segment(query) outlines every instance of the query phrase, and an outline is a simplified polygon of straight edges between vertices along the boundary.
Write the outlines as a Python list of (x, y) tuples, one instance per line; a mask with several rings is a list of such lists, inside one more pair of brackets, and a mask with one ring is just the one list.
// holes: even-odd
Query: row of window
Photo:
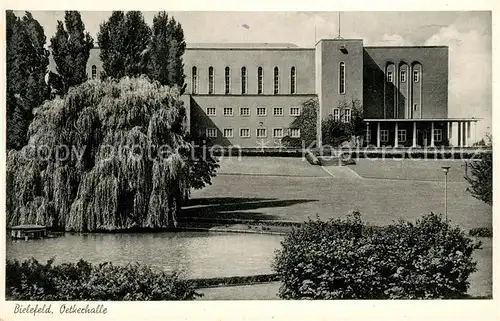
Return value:
[[(273, 137), (278, 138), (283, 138), (285, 135), (285, 130), (282, 128), (273, 128)], [(256, 128), (256, 138), (267, 138), (267, 128)], [(234, 132), (233, 128), (224, 128), (222, 132), (224, 138), (234, 138)], [(212, 138), (216, 138), (218, 132), (217, 128), (206, 128), (206, 136)], [(240, 128), (239, 135), (240, 133), (240, 138), (250, 138), (251, 136), (249, 128)], [(289, 133), (290, 137), (295, 138), (300, 138), (300, 128), (290, 128)]]
[[(256, 116), (267, 116), (267, 107), (256, 107)], [(273, 107), (273, 116), (284, 116), (284, 107)], [(289, 116), (300, 116), (300, 107), (290, 107), (289, 112)], [(223, 107), (223, 116), (234, 116), (233, 107)], [(250, 116), (250, 107), (240, 107), (240, 116)], [(208, 107), (206, 110), (206, 114), (209, 116), (216, 116), (216, 107)]]
[[(407, 130), (405, 129), (398, 129), (398, 142), (406, 142), (407, 138)], [(381, 129), (383, 130), (380, 130), (380, 141), (383, 142), (389, 142), (389, 130), (385, 129)], [(443, 135), (442, 133), (442, 129), (434, 129), (434, 134), (433, 132), (435, 142), (441, 142), (442, 140)], [(371, 135), (371, 131), (369, 128), (366, 133), (367, 137), (367, 140), (370, 140)]]
[(343, 108), (343, 113), (341, 116), (340, 109), (338, 108), (334, 108), (333, 111), (333, 117), (334, 121), (338, 121), (349, 122), (351, 121), (351, 109), (348, 108), (344, 109)]
[[(405, 83), (407, 80), (407, 71), (405, 70), (401, 70), (400, 73), (400, 81), (401, 83)], [(418, 83), (420, 80), (420, 71), (416, 70), (414, 70), (413, 73), (413, 82)], [(387, 71), (387, 82), (393, 83), (393, 71)]]
[[(240, 72), (241, 82), (241, 86), (240, 90), (241, 94), (247, 94), (248, 90), (248, 73), (246, 67), (242, 67)], [(224, 74), (224, 94), (231, 94), (232, 90), (231, 85), (231, 71), (230, 67), (225, 67)], [(263, 73), (263, 68), (258, 66), (257, 73), (257, 94), (264, 94)], [(208, 94), (214, 94), (214, 81), (215, 73), (214, 69), (211, 65), (208, 69)], [(198, 94), (198, 68), (195, 66), (192, 67), (192, 94)], [(274, 67), (274, 86), (273, 92), (275, 95), (280, 93), (280, 71), (278, 67)], [(290, 73), (290, 94), (295, 94), (297, 85), (296, 80), (296, 68), (291, 66)]]

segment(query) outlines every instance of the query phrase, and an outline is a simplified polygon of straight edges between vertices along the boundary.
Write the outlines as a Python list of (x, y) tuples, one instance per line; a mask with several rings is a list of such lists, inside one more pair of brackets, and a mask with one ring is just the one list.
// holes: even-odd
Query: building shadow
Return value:
[[(199, 105), (193, 96), (191, 96), (190, 99), (191, 124), (193, 125), (191, 129), (197, 137), (206, 136), (206, 128), (215, 128), (217, 131), (217, 137), (210, 138), (211, 144), (215, 144), (219, 146), (231, 146), (231, 142), (223, 135), (221, 128), (214, 122), (212, 117), (209, 117), (206, 113), (206, 109)], [(209, 107), (215, 107), (210, 105)], [(218, 112), (221, 113), (220, 109)], [(237, 133), (232, 133), (235, 135)]]
[(278, 218), (283, 218), (283, 216), (270, 215), (264, 212), (246, 212), (261, 209), (281, 207), (284, 208), (290, 206), (303, 203), (314, 202), (318, 200), (310, 199), (292, 199), (286, 200), (255, 198), (235, 198), (223, 197), (219, 198), (207, 198), (193, 199), (189, 201), (186, 207), (183, 207), (179, 215), (179, 219), (195, 217), (206, 219), (234, 219), (257, 220), (270, 220)]

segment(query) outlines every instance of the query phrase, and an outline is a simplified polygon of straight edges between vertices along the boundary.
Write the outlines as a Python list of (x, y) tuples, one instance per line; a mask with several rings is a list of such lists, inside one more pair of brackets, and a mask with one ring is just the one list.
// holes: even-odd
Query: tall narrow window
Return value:
[(246, 94), (247, 88), (247, 72), (246, 67), (242, 67), (241, 70), (241, 92), (242, 94)]
[(279, 71), (278, 67), (275, 67), (274, 70), (274, 94), (279, 94)]
[(98, 78), (97, 77), (97, 69), (96, 65), (92, 65), (91, 70), (91, 75), (92, 79)]
[(291, 68), (290, 81), (290, 92), (291, 94), (295, 94), (296, 92), (296, 71), (295, 67), (293, 67)]
[(345, 94), (345, 63), (343, 62), (342, 61), (339, 65), (339, 93), (341, 94)]
[(230, 69), (231, 68), (227, 67), (225, 69), (225, 94), (229, 94), (230, 92)]
[(192, 94), (197, 94), (198, 90), (198, 82), (197, 67), (193, 66), (192, 69)]
[(214, 71), (213, 67), (209, 67), (209, 85), (208, 92), (209, 94), (213, 94), (214, 92)]
[(259, 67), (258, 70), (258, 94), (262, 94), (263, 92), (263, 71), (262, 67)]

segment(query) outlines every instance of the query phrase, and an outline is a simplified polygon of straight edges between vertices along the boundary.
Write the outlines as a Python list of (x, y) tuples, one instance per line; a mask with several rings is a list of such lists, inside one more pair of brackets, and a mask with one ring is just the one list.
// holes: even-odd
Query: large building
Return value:
[[(302, 103), (315, 97), (319, 103), (319, 120), (331, 115), (340, 121), (348, 121), (359, 111), (368, 126), (364, 145), (401, 147), (406, 146), (439, 146), (443, 145), (466, 146), (470, 143), (474, 131), (470, 128), (478, 119), (472, 118), (448, 119), (448, 46), (363, 47), (361, 39), (337, 39), (319, 40), (313, 48), (301, 48), (291, 44), (206, 44), (188, 45), (184, 58), (187, 88), (183, 98), (188, 111), (190, 129), (211, 138), (214, 143), (225, 146), (238, 145), (242, 147), (278, 147), (283, 136), (300, 138), (300, 130), (291, 124), (300, 113)], [(88, 76), (97, 77), (102, 68), (99, 59), (99, 48), (92, 50), (88, 65)], [(319, 122), (317, 140), (321, 142), (321, 120)]]

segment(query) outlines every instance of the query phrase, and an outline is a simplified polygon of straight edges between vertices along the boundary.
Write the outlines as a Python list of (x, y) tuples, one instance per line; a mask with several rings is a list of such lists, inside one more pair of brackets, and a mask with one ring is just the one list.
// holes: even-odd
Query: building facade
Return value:
[[(372, 47), (364, 46), (362, 39), (325, 39), (317, 42), (314, 48), (301, 48), (291, 44), (188, 44), (184, 58), (187, 89), (182, 98), (188, 111), (188, 125), (191, 131), (208, 136), (212, 142), (224, 146), (259, 147), (275, 147), (281, 145), (281, 139), (286, 136), (300, 138), (300, 130), (291, 124), (301, 112), (301, 106), (306, 100), (317, 99), (319, 103), (317, 141), (321, 145), (321, 121), (330, 115), (341, 121), (349, 121), (355, 112), (360, 112), (367, 125), (364, 145), (401, 147), (434, 146), (446, 145), (467, 146), (473, 135), (472, 127), (478, 119), (472, 118), (448, 119), (448, 46)], [(99, 48), (92, 50), (88, 65), (88, 73), (91, 78), (98, 77), (102, 67), (99, 58)]]

